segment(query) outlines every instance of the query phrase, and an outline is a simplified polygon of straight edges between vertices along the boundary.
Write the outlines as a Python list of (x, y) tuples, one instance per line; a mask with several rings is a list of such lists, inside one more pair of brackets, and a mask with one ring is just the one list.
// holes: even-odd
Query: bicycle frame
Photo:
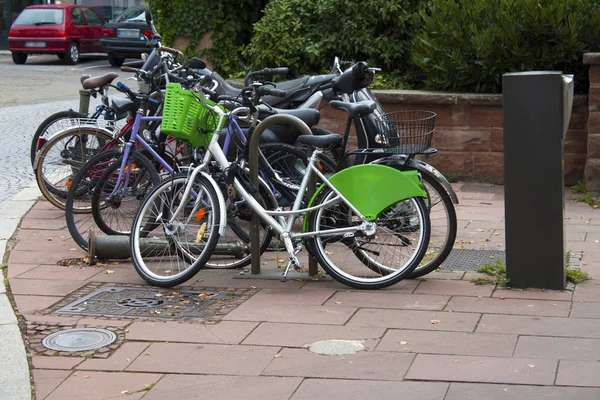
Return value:
[[(131, 169), (125, 167), (129, 160), (129, 154), (133, 145), (134, 144), (138, 144), (152, 155), (152, 157), (160, 163), (162, 167), (166, 169), (172, 175), (174, 172), (173, 168), (144, 140), (138, 135), (138, 132), (142, 121), (149, 121), (147, 122), (155, 121), (159, 122), (162, 121), (162, 117), (146, 116), (142, 116), (142, 114), (138, 112), (133, 123), (132, 131), (130, 139), (126, 142), (120, 169), (118, 175), (117, 182), (120, 182), (123, 177), (123, 172), (126, 171), (124, 184), (121, 190), (123, 191), (127, 190)], [(116, 185), (108, 198), (112, 198), (116, 194), (119, 189), (119, 185)]]

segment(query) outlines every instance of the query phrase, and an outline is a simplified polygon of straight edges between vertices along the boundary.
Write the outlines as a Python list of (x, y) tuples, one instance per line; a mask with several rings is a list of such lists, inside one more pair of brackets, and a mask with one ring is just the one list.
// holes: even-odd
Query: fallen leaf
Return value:
[(86, 378), (86, 379), (91, 377), (88, 375), (87, 375), (83, 377)]
[(333, 255), (334, 253), (329, 251), (325, 251), (326, 254), (329, 255)]
[(163, 297), (163, 294), (159, 293), (156, 293), (155, 296), (158, 297)]
[(497, 232), (492, 235), (496, 236), (499, 236), (501, 234)]
[(281, 358), (282, 357), (280, 353), (279, 353), (275, 355), (274, 358)]
[(477, 232), (485, 232), (485, 230), (483, 229), (477, 229)]
[(48, 237), (47, 240), (48, 241), (53, 241), (53, 238), (52, 237)]
[(149, 352), (145, 352), (144, 355), (151, 355), (151, 353)]
[(206, 293), (202, 293), (197, 296), (202, 299), (210, 298), (212, 296)]
[(407, 343), (407, 341), (400, 341), (399, 343), (402, 345), (406, 345)]
[(532, 364), (528, 364), (528, 367), (533, 368), (536, 366)]
[(335, 304), (339, 304), (338, 305), (343, 303), (340, 301), (337, 302), (335, 302)]
[(114, 271), (112, 270), (106, 270), (106, 274), (114, 274)]
[(438, 320), (431, 320), (430, 322), (433, 324), (438, 324), (441, 322)]
[(129, 390), (125, 390), (121, 391), (121, 393), (122, 395), (130, 393), (129, 392)]

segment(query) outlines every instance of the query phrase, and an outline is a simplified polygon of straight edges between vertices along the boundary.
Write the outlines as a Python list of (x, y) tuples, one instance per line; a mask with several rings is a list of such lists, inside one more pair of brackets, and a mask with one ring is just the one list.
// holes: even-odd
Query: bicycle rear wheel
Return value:
[(383, 211), (376, 221), (376, 230), (372, 232), (364, 232), (358, 231), (351, 235), (327, 233), (331, 230), (359, 225), (361, 221), (336, 195), (331, 189), (325, 188), (318, 196), (316, 204), (321, 207), (309, 214), (308, 228), (310, 232), (317, 232), (314, 238), (308, 239), (308, 247), (326, 272), (335, 279), (349, 286), (361, 289), (379, 289), (395, 284), (406, 277), (419, 264), (427, 249), (430, 232), (429, 220), (426, 206), (422, 198), (413, 198), (399, 202)]
[[(188, 178), (180, 175), (163, 182), (156, 187), (143, 202), (133, 222), (130, 244), (130, 251), (135, 268), (142, 278), (151, 284), (162, 287), (170, 287), (183, 283), (192, 277), (202, 268), (211, 256), (219, 238), (219, 227), (221, 211), (216, 191), (209, 180), (200, 174), (193, 183), (193, 195), (184, 200), (183, 196)], [(183, 208), (181, 213), (175, 217), (173, 215), (181, 203)]]
[(455, 208), (450, 195), (438, 181), (435, 177), (425, 173), (421, 173), (422, 180), (428, 197), (425, 201), (429, 213), (429, 217), (431, 225), (431, 234), (428, 248), (421, 262), (409, 275), (410, 278), (416, 278), (427, 274), (439, 268), (448, 256), (454, 245), (456, 239), (457, 229), (457, 220)]
[(85, 127), (76, 129), (70, 129), (57, 134), (49, 141), (45, 145), (38, 153), (35, 174), (38, 186), (45, 198), (57, 207), (64, 210), (69, 189), (72, 185), (74, 177), (85, 163), (90, 159), (107, 143), (112, 140), (112, 136), (103, 131)]
[(73, 125), (77, 119), (87, 117), (86, 115), (72, 110), (62, 111), (53, 114), (44, 120), (38, 127), (32, 139), (30, 149), (30, 154), (32, 166), (34, 166), (35, 159), (37, 154), (48, 141), (58, 132)]

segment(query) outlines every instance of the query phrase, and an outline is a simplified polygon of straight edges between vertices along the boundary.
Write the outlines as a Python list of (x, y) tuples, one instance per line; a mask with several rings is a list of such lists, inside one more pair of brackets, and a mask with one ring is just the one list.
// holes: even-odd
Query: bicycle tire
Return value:
[[(94, 189), (91, 200), (92, 215), (97, 227), (106, 235), (130, 235), (133, 218), (143, 199), (161, 180), (160, 176), (153, 163), (139, 151), (130, 151), (125, 169), (130, 171), (127, 192), (122, 193), (122, 186), (125, 180), (125, 175), (120, 181), (116, 182), (123, 161), (123, 157), (112, 163), (101, 176)], [(112, 198), (108, 198), (115, 187), (115, 182), (119, 187), (118, 191)]]
[[(308, 164), (308, 158), (307, 149), (283, 143), (266, 143), (260, 145), (259, 148), (273, 169), (280, 172), (294, 184), (299, 185), (303, 177), (306, 173), (306, 167)], [(328, 155), (321, 153), (318, 157), (318, 161), (316, 164), (325, 175), (334, 173), (336, 170), (336, 163)]]
[[(228, 184), (227, 186), (224, 181), (220, 183), (226, 201), (227, 213), (227, 226), (223, 235), (219, 236), (218, 246), (231, 249), (228, 253), (224, 251), (213, 254), (206, 264), (206, 268), (215, 269), (228, 269), (241, 268), (250, 264), (251, 260), (250, 245), (251, 239), (249, 234), (252, 212), (235, 191), (230, 192)], [(278, 204), (276, 198), (263, 180), (259, 180), (259, 203), (266, 209), (272, 210), (277, 208)], [(273, 232), (271, 228), (261, 221), (260, 225), (260, 254), (263, 254), (269, 246), (273, 237)]]
[[(188, 180), (187, 176), (178, 175), (161, 183), (146, 197), (133, 221), (130, 242), (130, 252), (134, 266), (139, 275), (150, 284), (161, 287), (170, 287), (178, 285), (193, 277), (203, 267), (213, 252), (219, 237), (218, 231), (221, 209), (215, 189), (205, 176), (199, 175), (193, 183), (195, 193), (202, 196), (200, 200), (190, 197), (183, 207), (184, 214), (170, 224), (169, 220), (172, 214), (177, 208), (186, 184)], [(195, 208), (196, 200), (203, 208)], [(178, 273), (172, 274), (176, 268)]]
[[(348, 237), (342, 234), (326, 236), (316, 235), (307, 240), (309, 249), (326, 272), (335, 279), (348, 286), (360, 289), (378, 289), (390, 286), (407, 277), (414, 268), (419, 264), (427, 249), (430, 232), (428, 214), (425, 203), (422, 198), (415, 197), (394, 205), (383, 212), (377, 221), (377, 231), (370, 236), (360, 236)], [(347, 206), (339, 202), (323, 206), (326, 202), (335, 198), (335, 193), (328, 187), (323, 189), (317, 198), (315, 206), (321, 206), (309, 214), (308, 229), (311, 233), (355, 225), (357, 221)], [(391, 233), (386, 225), (390, 221), (405, 226), (401, 232), (397, 226)], [(368, 254), (371, 258), (369, 267), (365, 265), (364, 261), (359, 258), (360, 253), (364, 258)], [(391, 254), (396, 249), (400, 249), (400, 255)], [(391, 260), (385, 257), (389, 254), (394, 255)], [(347, 259), (352, 255), (358, 259)], [(374, 267), (379, 263), (379, 268)], [(380, 259), (382, 253), (384, 258)]]
[(435, 176), (421, 172), (421, 175), (428, 197), (426, 204), (429, 210), (429, 215), (431, 227), (431, 232), (429, 246), (421, 263), (409, 274), (409, 278), (417, 278), (425, 275), (439, 268), (448, 256), (454, 245), (457, 233), (457, 220), (456, 211), (450, 195)]
[[(32, 166), (34, 166), (36, 155), (40, 151), (44, 144), (48, 142), (54, 134), (65, 128), (65, 125), (59, 122), (61, 121), (78, 118), (87, 118), (87, 115), (71, 110), (66, 111), (62, 111), (54, 113), (45, 119), (37, 128), (33, 136), (30, 147), (30, 154)], [(42, 137), (43, 141), (39, 141), (40, 137)], [(49, 133), (49, 137), (45, 137), (48, 135)]]
[[(74, 130), (68, 130), (57, 134), (41, 149), (36, 158), (36, 166), (35, 173), (37, 184), (45, 198), (56, 207), (64, 210), (66, 198), (74, 176), (85, 163), (90, 159), (108, 142), (113, 140), (112, 136), (103, 131), (85, 127)], [(91, 146), (86, 145), (91, 139)]]
[(73, 180), (72, 185), (68, 193), (65, 205), (65, 215), (69, 232), (77, 245), (87, 252), (88, 248), (88, 239), (90, 233), (97, 234), (102, 234), (101, 230), (96, 225), (92, 213), (91, 197), (98, 181), (109, 166), (115, 161), (122, 157), (122, 153), (117, 150), (109, 150), (96, 155), (83, 166)]

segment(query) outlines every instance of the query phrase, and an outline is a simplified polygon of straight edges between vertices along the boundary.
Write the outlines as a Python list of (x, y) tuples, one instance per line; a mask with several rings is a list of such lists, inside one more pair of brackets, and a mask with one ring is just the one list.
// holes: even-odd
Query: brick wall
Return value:
[[(444, 93), (413, 91), (375, 91), (376, 95), (387, 112), (409, 109), (421, 109), (435, 111), (437, 115), (433, 144), (439, 151), (426, 161), (433, 165), (450, 178), (469, 179), (494, 183), (503, 183), (503, 131), (502, 95)], [(583, 179), (588, 145), (587, 131), (589, 127), (588, 118), (587, 96), (576, 96), (569, 128), (564, 144), (564, 167), (566, 184), (573, 184), (578, 180)], [(327, 107), (322, 110), (320, 125), (335, 132), (343, 133), (346, 119), (346, 115), (342, 112)], [(597, 122), (598, 145), (597, 150), (599, 173), (600, 171), (600, 78), (597, 90), (598, 105)], [(532, 157), (544, 157), (535, 150), (531, 149)], [(600, 77), (600, 65), (598, 65), (598, 76)]]

